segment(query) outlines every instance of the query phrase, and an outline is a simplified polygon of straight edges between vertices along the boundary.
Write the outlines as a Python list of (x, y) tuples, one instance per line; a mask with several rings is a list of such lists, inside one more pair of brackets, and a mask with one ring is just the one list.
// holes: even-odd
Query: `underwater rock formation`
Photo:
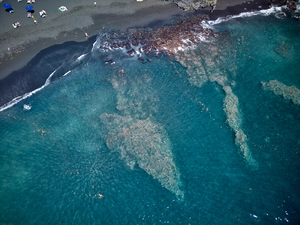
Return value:
[(208, 18), (205, 16), (198, 15), (191, 18), (177, 19), (172, 25), (168, 25), (155, 29), (131, 29), (126, 32), (121, 33), (113, 32), (106, 32), (94, 47), (99, 49), (100, 51), (105, 52), (113, 50), (123, 49), (128, 56), (136, 56), (140, 59), (144, 55), (161, 55), (162, 53), (169, 54), (174, 54), (185, 49), (191, 49), (201, 42), (205, 42), (214, 36), (214, 31), (203, 26), (202, 21)]
[(291, 100), (294, 104), (299, 105), (300, 105), (300, 91), (297, 87), (293, 86), (287, 86), (280, 82), (276, 80), (271, 80), (268, 82), (261, 82), (263, 87), (265, 90), (269, 90), (273, 92), (276, 95), (282, 96), (284, 99)]
[[(213, 11), (216, 5), (217, 1), (218, 0), (173, 0), (174, 3), (181, 9), (186, 11), (191, 9), (196, 10), (200, 9), (201, 8), (211, 7), (212, 8), (211, 11)], [(167, 1), (169, 0), (165, 0)]]
[(258, 165), (255, 159), (253, 158), (250, 150), (247, 143), (247, 137), (243, 131), (241, 127), (241, 122), (242, 122), (240, 113), (238, 107), (238, 99), (236, 95), (234, 95), (230, 86), (223, 86), (223, 89), (225, 93), (224, 104), (224, 110), (226, 114), (227, 118), (227, 122), (231, 128), (232, 128), (235, 133), (235, 142), (237, 146), (239, 146), (240, 149), (243, 156), (249, 165), (254, 166), (252, 167), (257, 167)]
[(170, 141), (167, 133), (163, 126), (156, 122), (152, 115), (153, 113), (157, 112), (157, 99), (156, 91), (152, 89), (151, 78), (147, 73), (143, 73), (136, 75), (126, 76), (126, 69), (121, 69), (116, 75), (108, 79), (117, 93), (117, 103), (116, 107), (119, 113), (109, 114), (103, 114), (99, 116), (106, 129), (103, 135), (107, 146), (110, 150), (119, 152), (122, 160), (132, 169), (137, 166), (159, 181), (163, 187), (175, 194), (181, 201), (184, 197), (184, 193), (180, 188), (180, 175), (175, 163)]
[(283, 12), (284, 12), (292, 17), (297, 18), (295, 19), (300, 19), (300, 3), (299, 1), (291, 0), (269, 0), (269, 5), (272, 6), (277, 6), (282, 7)]
[(283, 42), (285, 41), (282, 41), (280, 45), (278, 47), (274, 48), (274, 51), (279, 55), (284, 58), (289, 58), (290, 56), (290, 49), (291, 49), (288, 45)]
[[(235, 143), (240, 150), (245, 161), (254, 168), (258, 168), (258, 164), (252, 155), (247, 143), (247, 137), (242, 128), (242, 118), (239, 109), (237, 96), (233, 93), (232, 88), (234, 84), (235, 70), (236, 64), (235, 62), (236, 54), (230, 46), (230, 42), (225, 44), (226, 38), (226, 33), (222, 39), (222, 43), (219, 44), (217, 38), (208, 43), (202, 43), (195, 49), (178, 52), (174, 57), (180, 64), (184, 66), (189, 77), (189, 82), (194, 86), (200, 87), (208, 82), (215, 82), (223, 89), (225, 96), (223, 102), (223, 109), (226, 115), (227, 119), (226, 121), (235, 134)], [(231, 73), (231, 77), (227, 76)]]
[(136, 164), (150, 175), (159, 181), (163, 187), (174, 193), (179, 199), (183, 199), (184, 195), (180, 188), (180, 175), (174, 162), (170, 141), (166, 132), (162, 126), (152, 121), (152, 119), (148, 118), (144, 120), (135, 119), (129, 116), (121, 116), (117, 114), (102, 114), (100, 117), (102, 122), (104, 123), (108, 131), (105, 136), (106, 144), (109, 149), (119, 152), (122, 158), (132, 170)]
[[(236, 63), (236, 53), (231, 43), (232, 39), (225, 34), (217, 34), (204, 23), (206, 17), (197, 15), (191, 18), (178, 19), (171, 24), (154, 29), (131, 29), (126, 32), (120, 33), (113, 32), (104, 34), (94, 46), (94, 50), (105, 54), (120, 50), (130, 57), (136, 57), (143, 60), (144, 57), (166, 55), (172, 57), (186, 68), (190, 84), (199, 88), (207, 82), (216, 82), (225, 92), (223, 109), (227, 117), (227, 122), (235, 134), (235, 143), (242, 153), (245, 160), (249, 165), (257, 167), (257, 163), (252, 157), (247, 144), (247, 138), (242, 129), (242, 119), (238, 107), (238, 100), (232, 91), (231, 87), (234, 83)], [(180, 189), (180, 176), (175, 164), (171, 149), (171, 145), (167, 133), (161, 125), (156, 122), (152, 116), (158, 101), (155, 97), (155, 91), (150, 88), (140, 89), (141, 86), (148, 87), (147, 80), (152, 78), (143, 75), (128, 79), (124, 71), (109, 80), (117, 94), (117, 109), (120, 113), (112, 114), (102, 114), (100, 117), (107, 130), (103, 136), (109, 149), (119, 152), (122, 158), (131, 169), (137, 165), (160, 182), (162, 186), (174, 193), (182, 199), (184, 194)]]

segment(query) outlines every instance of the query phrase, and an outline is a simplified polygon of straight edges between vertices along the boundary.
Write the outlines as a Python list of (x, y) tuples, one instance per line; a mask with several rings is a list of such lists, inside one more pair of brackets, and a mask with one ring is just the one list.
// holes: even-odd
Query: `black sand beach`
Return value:
[[(175, 15), (185, 15), (195, 13), (199, 13), (208, 14), (212, 20), (222, 16), (231, 15), (246, 11), (257, 10), (268, 7), (268, 0), (252, 1), (235, 0), (225, 1), (219, 0), (214, 12), (210, 13), (210, 8), (205, 9), (195, 12), (191, 10), (187, 11), (180, 10), (172, 1), (164, 1), (158, 0), (154, 1), (146, 0), (139, 2), (131, 0), (120, 2), (109, 0), (98, 2), (91, 0), (87, 0), (83, 2), (78, 0), (63, 0), (58, 3), (54, 3), (51, 1), (41, 1), (37, 0), (34, 5), (34, 18), (38, 21), (35, 25), (32, 18), (27, 18), (25, 8), (28, 4), (25, 1), (19, 2), (11, 0), (7, 0), (2, 3), (11, 3), (15, 12), (11, 14), (7, 12), (2, 8), (0, 15), (1, 26), (0, 37), (0, 79), (3, 79), (13, 72), (22, 68), (36, 55), (42, 50), (53, 45), (63, 43), (67, 41), (86, 41), (85, 32), (91, 37), (96, 35), (104, 28), (111, 30), (125, 30), (131, 27), (139, 27), (148, 26), (149, 24), (167, 20)], [(37, 12), (43, 9), (47, 11), (47, 18), (41, 18)], [(66, 6), (69, 10), (63, 13), (57, 9), (62, 5)], [(14, 29), (11, 24), (17, 21), (21, 23), (21, 27)]]

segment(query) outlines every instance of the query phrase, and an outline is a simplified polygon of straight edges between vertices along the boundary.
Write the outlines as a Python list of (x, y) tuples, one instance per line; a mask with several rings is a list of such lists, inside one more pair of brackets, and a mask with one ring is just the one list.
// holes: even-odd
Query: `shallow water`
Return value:
[[(237, 18), (212, 26), (218, 34), (211, 42), (201, 43), (196, 50), (187, 51), (174, 59), (163, 56), (143, 64), (138, 60), (124, 56), (120, 51), (107, 56), (95, 49), (89, 54), (70, 66), (62, 66), (58, 75), (54, 75), (51, 83), (41, 90), (0, 113), (1, 160), (0, 167), (0, 222), (6, 224), (166, 224), (270, 224), (299, 223), (300, 203), (299, 188), (300, 106), (269, 89), (264, 88), (261, 82), (275, 80), (288, 87), (295, 86), (296, 96), (300, 86), (299, 71), (299, 22), (288, 18), (280, 19), (273, 16), (254, 16), (249, 18)], [(61, 66), (58, 57), (54, 67), (48, 60), (48, 68)], [(91, 47), (81, 47), (79, 52), (86, 53)], [(114, 60), (113, 65), (104, 61), (109, 57)], [(24, 109), (24, 104), (30, 106), (30, 110)], [(47, 79), (53, 70), (44, 75)]]

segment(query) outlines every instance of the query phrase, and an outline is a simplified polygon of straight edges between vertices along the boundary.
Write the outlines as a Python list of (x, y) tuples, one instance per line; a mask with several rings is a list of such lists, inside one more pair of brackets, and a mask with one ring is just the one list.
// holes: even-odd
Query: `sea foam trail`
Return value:
[(35, 94), (40, 91), (51, 83), (51, 79), (56, 72), (61, 66), (51, 73), (45, 82), (44, 85), (36, 89), (35, 90), (28, 93), (26, 93), (23, 95), (19, 96), (15, 98), (9, 102), (5, 104), (0, 107), (0, 112), (5, 110), (13, 106), (23, 100)]
[(210, 28), (211, 28), (211, 26), (225, 22), (232, 19), (239, 18), (250, 17), (259, 15), (260, 16), (268, 16), (272, 14), (276, 15), (277, 14), (282, 14), (282, 8), (280, 7), (272, 7), (268, 9), (259, 10), (257, 11), (247, 12), (243, 12), (237, 15), (231, 15), (224, 17), (219, 17), (219, 18), (215, 20), (211, 20), (203, 21), (202, 23), (205, 27)]
[(265, 90), (269, 90), (273, 92), (276, 95), (282, 96), (284, 99), (291, 100), (294, 104), (299, 105), (300, 105), (300, 91), (297, 87), (293, 86), (287, 86), (280, 82), (276, 80), (271, 80), (268, 82), (261, 82), (263, 87)]

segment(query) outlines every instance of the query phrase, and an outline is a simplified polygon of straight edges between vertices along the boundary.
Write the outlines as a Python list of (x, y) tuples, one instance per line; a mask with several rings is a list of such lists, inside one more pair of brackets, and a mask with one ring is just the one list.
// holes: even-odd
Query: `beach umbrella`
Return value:
[(33, 10), (33, 6), (29, 5), (30, 6), (26, 6), (25, 8), (28, 12), (29, 11)]
[(3, 7), (6, 9), (11, 9), (12, 8), (11, 4), (6, 4), (8, 3), (4, 4), (3, 3)]

